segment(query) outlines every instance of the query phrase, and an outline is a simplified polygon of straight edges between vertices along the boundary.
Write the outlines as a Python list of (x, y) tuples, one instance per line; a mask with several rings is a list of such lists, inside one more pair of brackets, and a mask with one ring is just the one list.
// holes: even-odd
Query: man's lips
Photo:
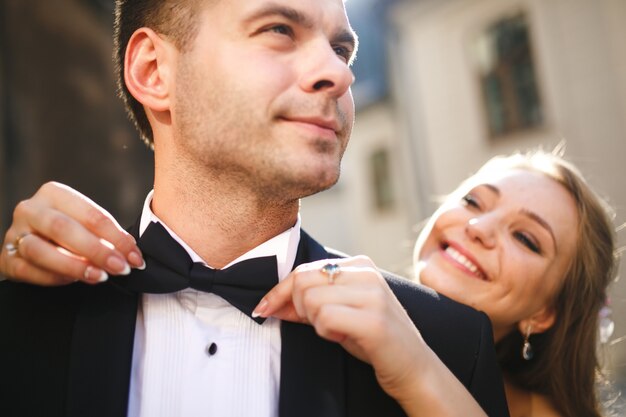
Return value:
[(445, 257), (453, 263), (456, 267), (481, 279), (482, 280), (488, 281), (488, 278), (481, 266), (470, 254), (463, 250), (463, 248), (451, 243), (443, 243), (441, 247)]
[(290, 116), (288, 117), (281, 117), (282, 120), (289, 122), (301, 124), (306, 125), (324, 130), (329, 130), (338, 133), (341, 129), (340, 123), (336, 119), (332, 118), (313, 117), (299, 116)]

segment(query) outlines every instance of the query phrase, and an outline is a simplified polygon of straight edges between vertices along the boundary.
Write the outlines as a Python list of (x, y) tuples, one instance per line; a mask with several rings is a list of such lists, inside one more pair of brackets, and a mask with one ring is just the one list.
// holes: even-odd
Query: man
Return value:
[[(462, 414), (478, 415), (481, 411), (454, 377), (440, 364), (442, 360), (490, 415), (508, 415), (493, 350), (490, 327), (484, 316), (389, 275), (386, 282), (367, 258), (352, 258), (328, 261), (333, 255), (299, 229), (299, 199), (332, 186), (338, 179), (341, 159), (350, 134), (354, 112), (350, 87), (353, 77), (349, 67), (357, 46), (341, 0), (127, 0), (116, 3), (116, 40), (119, 82), (123, 98), (141, 134), (155, 150), (155, 185), (132, 232), (146, 256), (146, 268), (95, 286), (79, 284), (49, 289), (4, 282), (0, 288), (0, 328), (4, 333), (0, 348), (0, 415), (130, 416), (185, 415), (248, 416), (373, 416)], [(1, 261), (4, 273), (15, 278), (42, 284), (55, 283), (57, 263), (68, 277), (84, 277), (87, 282), (106, 281), (108, 272), (117, 275), (131, 272), (123, 253), (136, 266), (142, 264), (130, 239), (92, 220), (105, 218), (94, 205), (60, 186), (49, 183), (34, 200), (17, 207), (15, 224), (7, 233)], [(274, 279), (290, 298), (284, 313), (263, 322), (263, 302), (256, 308), (234, 296), (228, 278), (217, 278), (251, 263), (266, 265), (269, 257)], [(95, 240), (103, 228), (116, 244), (117, 250)], [(266, 276), (255, 266), (247, 285), (254, 286)], [(80, 256), (57, 251), (56, 243)], [(247, 297), (258, 303), (266, 290), (256, 290), (261, 296)], [(289, 274), (292, 267), (313, 261)]]

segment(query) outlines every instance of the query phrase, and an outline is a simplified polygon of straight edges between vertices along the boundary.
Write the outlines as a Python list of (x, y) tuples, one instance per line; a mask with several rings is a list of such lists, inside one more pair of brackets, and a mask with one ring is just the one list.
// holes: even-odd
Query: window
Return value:
[(394, 204), (394, 200), (389, 161), (389, 152), (385, 149), (380, 149), (371, 154), (370, 159), (370, 170), (373, 189), (374, 207), (380, 211), (384, 211), (392, 209)]
[(489, 135), (494, 138), (538, 127), (543, 124), (544, 118), (542, 106), (532, 54), (531, 40), (528, 22), (525, 13), (518, 13), (499, 20), (491, 25), (476, 39), (473, 50), (473, 57), (478, 67), (480, 88), (484, 104)]

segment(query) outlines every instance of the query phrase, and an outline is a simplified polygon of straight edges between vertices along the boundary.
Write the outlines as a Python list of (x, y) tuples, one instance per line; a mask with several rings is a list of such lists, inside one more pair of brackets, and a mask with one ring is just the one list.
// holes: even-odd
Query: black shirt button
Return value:
[(208, 345), (207, 344), (206, 351), (209, 356), (213, 356), (217, 351), (218, 347), (216, 343), (212, 343)]

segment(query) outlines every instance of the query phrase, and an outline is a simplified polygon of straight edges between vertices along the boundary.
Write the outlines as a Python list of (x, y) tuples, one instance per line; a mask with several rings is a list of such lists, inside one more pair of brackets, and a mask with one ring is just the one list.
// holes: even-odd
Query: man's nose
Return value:
[(335, 98), (343, 96), (348, 90), (354, 80), (354, 76), (347, 62), (335, 52), (333, 48), (327, 43), (320, 42), (310, 46), (309, 53), (302, 63), (301, 88), (305, 91), (312, 93), (319, 92), (323, 92)]
[(496, 243), (496, 234), (495, 236), (496, 220), (492, 216), (486, 215), (482, 215), (480, 216), (469, 219), (465, 229), (467, 234), (472, 241), (480, 243), (486, 248), (491, 249), (495, 247)]

